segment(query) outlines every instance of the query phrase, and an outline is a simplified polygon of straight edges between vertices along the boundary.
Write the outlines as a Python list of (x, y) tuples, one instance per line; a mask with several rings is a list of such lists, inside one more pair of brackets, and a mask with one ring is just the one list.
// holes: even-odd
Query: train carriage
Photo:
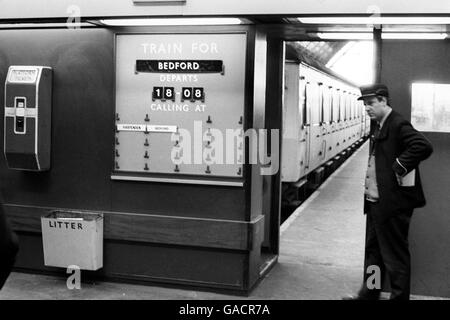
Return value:
[(363, 141), (368, 135), (369, 124), (364, 109), (364, 105), (358, 100), (359, 90), (357, 86), (337, 76), (326, 68), (320, 69), (301, 60), (287, 60), (285, 64), (285, 89), (283, 109), (283, 121), (282, 160), (283, 203), (294, 207), (299, 204), (300, 200), (298, 189), (303, 187), (313, 185), (317, 186), (330, 172), (329, 167), (335, 167), (343, 161), (349, 154), (349, 148)]

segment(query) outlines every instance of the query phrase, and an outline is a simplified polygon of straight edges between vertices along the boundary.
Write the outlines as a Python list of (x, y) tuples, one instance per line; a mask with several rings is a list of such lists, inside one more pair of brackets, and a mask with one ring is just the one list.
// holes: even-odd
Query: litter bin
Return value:
[(97, 270), (103, 267), (103, 214), (81, 212), (77, 211), (54, 211), (49, 214), (41, 217), (42, 234), (44, 255), (44, 265), (49, 266), (66, 268), (74, 265), (83, 270)]

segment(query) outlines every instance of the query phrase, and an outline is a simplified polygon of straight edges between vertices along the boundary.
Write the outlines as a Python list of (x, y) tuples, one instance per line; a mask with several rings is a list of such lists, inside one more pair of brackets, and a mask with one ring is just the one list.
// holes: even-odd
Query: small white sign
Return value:
[(23, 117), (25, 116), (25, 109), (23, 108), (16, 108), (16, 116)]
[(120, 131), (128, 131), (145, 132), (146, 130), (146, 125), (134, 124), (118, 124), (117, 126), (117, 130)]
[[(34, 108), (18, 108), (8, 107), (6, 108), (5, 109), (5, 116), (7, 116), (14, 117), (15, 115), (19, 116), (32, 117), (36, 117), (37, 115), (37, 110)], [(19, 110), (23, 110), (23, 114), (22, 111)]]
[(177, 131), (177, 126), (167, 125), (147, 125), (147, 131), (150, 132), (154, 132), (171, 133), (176, 133)]
[(10, 67), (10, 69), (8, 81), (14, 83), (32, 83), (36, 82), (38, 71), (37, 69), (25, 69), (17, 67)]

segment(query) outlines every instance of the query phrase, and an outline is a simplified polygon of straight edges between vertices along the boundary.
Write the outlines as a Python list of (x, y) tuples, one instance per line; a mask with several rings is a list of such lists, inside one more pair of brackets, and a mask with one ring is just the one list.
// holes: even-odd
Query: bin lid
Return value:
[(66, 220), (77, 220), (92, 221), (100, 219), (102, 219), (104, 214), (91, 212), (75, 211), (70, 211), (56, 210), (51, 212), (44, 216), (42, 217), (44, 218), (48, 218)]

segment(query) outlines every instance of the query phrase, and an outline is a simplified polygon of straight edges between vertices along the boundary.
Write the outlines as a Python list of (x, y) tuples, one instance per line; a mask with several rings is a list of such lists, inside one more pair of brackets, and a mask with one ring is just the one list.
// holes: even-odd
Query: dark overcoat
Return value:
[[(424, 206), (426, 202), (421, 183), (419, 168), (419, 163), (429, 157), (433, 151), (432, 145), (421, 133), (414, 129), (410, 122), (406, 120), (398, 113), (393, 110), (386, 119), (377, 138), (371, 138), (371, 151), (374, 147), (375, 157), (376, 175), (379, 197), (379, 218), (382, 220), (387, 219), (398, 213)], [(403, 186), (399, 184), (397, 176), (403, 177), (413, 170), (415, 170), (415, 181), (413, 186)], [(369, 206), (365, 200), (364, 212), (366, 214)], [(371, 137), (373, 137), (373, 128), (371, 131)]]

